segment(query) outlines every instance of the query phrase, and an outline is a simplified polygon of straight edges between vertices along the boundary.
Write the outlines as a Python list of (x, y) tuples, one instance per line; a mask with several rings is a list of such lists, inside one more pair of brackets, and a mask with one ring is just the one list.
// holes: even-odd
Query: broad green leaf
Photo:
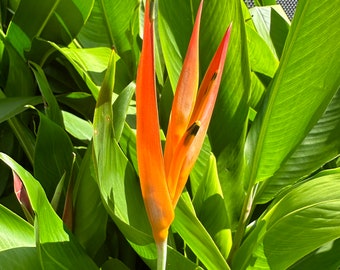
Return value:
[(233, 269), (286, 269), (303, 257), (328, 242), (340, 238), (340, 220), (339, 216), (340, 206), (340, 174), (339, 170), (332, 170), (294, 187), (274, 201), (267, 211), (262, 217), (258, 219), (254, 230), (250, 232), (242, 245), (236, 254), (235, 260), (233, 262)]
[(50, 87), (46, 77), (43, 70), (40, 66), (33, 62), (29, 62), (32, 70), (34, 74), (44, 101), (45, 108), (45, 112), (48, 118), (55, 122), (57, 124), (63, 127), (63, 121), (62, 114), (57, 101)]
[(89, 141), (92, 139), (93, 132), (93, 128), (91, 123), (73, 114), (66, 111), (62, 111), (62, 114), (66, 131), (76, 138), (80, 140)]
[(272, 82), (263, 105), (252, 126), (247, 141), (247, 153), (250, 164), (250, 176), (251, 182), (265, 180), (272, 176), (280, 167), (290, 153), (295, 150), (317, 121), (321, 117), (340, 84), (340, 78), (337, 71), (340, 67), (340, 62), (333, 56), (340, 53), (340, 47), (336, 45), (340, 43), (340, 37), (334, 30), (340, 22), (340, 18), (335, 11), (337, 7), (336, 2), (328, 3), (317, 1), (301, 1), (297, 9), (294, 20), (289, 33), (278, 70)]
[(266, 43), (271, 50), (273, 54), (276, 58), (280, 58), (282, 53), (283, 48), (289, 28), (289, 24), (290, 22), (286, 15), (281, 6), (277, 5), (272, 5), (274, 6), (256, 7), (252, 8), (249, 10), (252, 16), (252, 19), (257, 31)]
[(92, 144), (90, 144), (81, 163), (77, 177), (75, 186), (74, 223), (73, 232), (79, 242), (92, 257), (94, 257), (105, 240), (106, 238), (106, 227), (108, 215), (102, 203), (98, 186), (95, 177), (94, 166), (92, 160)]
[(197, 216), (211, 236), (225, 259), (227, 259), (232, 243), (232, 239), (230, 225), (221, 187), (220, 184), (217, 172), (217, 168), (216, 161), (213, 155), (211, 155), (205, 167), (205, 172), (202, 179), (204, 179), (199, 186), (194, 198), (193, 203), (196, 210)]
[(269, 77), (273, 78), (277, 69), (279, 62), (276, 57), (262, 38), (250, 26), (246, 25), (246, 29), (248, 44), (249, 59), (252, 71), (263, 74)]
[(330, 241), (310, 254), (309, 254), (303, 258), (298, 262), (288, 269), (295, 270), (301, 269), (318, 270), (320, 269), (329, 270), (339, 269), (340, 265), (340, 259), (339, 255), (340, 251), (340, 238), (334, 241)]
[(230, 269), (218, 248), (209, 234), (188, 206), (181, 197), (179, 201), (175, 210), (175, 218), (172, 227), (180, 234), (183, 239), (193, 251), (199, 260), (209, 269)]
[(34, 2), (27, 0), (22, 0), (19, 5), (15, 13), (14, 17), (9, 26), (6, 36), (7, 39), (17, 51), (22, 58), (25, 58), (25, 52), (30, 51), (33, 38), (40, 37), (65, 45), (69, 44), (78, 33), (88, 17), (93, 5), (94, 0), (74, 0), (70, 1), (64, 0), (38, 0)]
[[(10, 24), (6, 34), (6, 38), (12, 45), (24, 60), (24, 52), (29, 51), (31, 46), (31, 42), (33, 38), (41, 33), (43, 29), (50, 17), (57, 7), (60, 1), (50, 0), (39, 0), (32, 4), (32, 2), (28, 0), (22, 0), (19, 5), (17, 9), (14, 17)], [(39, 8), (36, 8), (38, 4)]]
[[(61, 103), (66, 105), (83, 116), (83, 118), (88, 120), (93, 119), (93, 113), (95, 106), (95, 100), (92, 96), (91, 94), (84, 92), (72, 92), (64, 94), (57, 96), (57, 100)], [(86, 106), (83, 105), (86, 104)]]
[[(128, 66), (130, 71), (136, 70), (136, 60), (128, 54), (133, 53), (134, 49), (133, 47), (136, 46), (136, 40), (138, 28), (138, 9), (139, 1), (135, 0), (116, 1), (104, 0), (96, 0), (88, 20), (77, 37), (77, 39), (83, 47), (100, 47), (115, 48), (118, 54), (125, 62)], [(134, 76), (135, 71), (130, 75)]]
[(272, 199), (280, 190), (292, 184), (301, 178), (306, 177), (340, 154), (340, 91), (338, 91), (327, 108), (324, 114), (302, 142), (283, 164), (273, 177), (261, 183), (258, 190), (256, 203), (265, 203)]
[(79, 74), (83, 79), (91, 91), (95, 99), (97, 98), (99, 86), (103, 80), (102, 75), (106, 69), (111, 51), (111, 49), (103, 47), (93, 48), (88, 49), (68, 48), (62, 48), (57, 45), (52, 43), (52, 47), (53, 46), (62, 53), (73, 66)]
[(41, 33), (41, 37), (47, 40), (53, 41), (59, 44), (68, 45), (77, 35), (84, 25), (88, 18), (94, 4), (95, 0), (58, 0), (58, 4), (56, 8), (43, 29)]
[(27, 109), (28, 108), (24, 106), (26, 105), (36, 105), (42, 102), (41, 97), (37, 96), (25, 97), (4, 97), (0, 89), (0, 123), (1, 123), (19, 114)]
[(58, 183), (65, 173), (67, 182), (68, 182), (71, 170), (73, 157), (73, 146), (71, 141), (64, 129), (49, 119), (43, 114), (39, 112), (40, 122), (37, 135), (34, 160), (34, 174), (44, 188), (45, 192), (50, 199)]
[(83, 269), (97, 269), (97, 268), (93, 261), (86, 255), (84, 251), (75, 240), (71, 234), (65, 230), (63, 222), (54, 211), (50, 204), (42, 187), (37, 180), (22, 167), (7, 155), (0, 153), (0, 159), (6, 163), (19, 177), (22, 181), (27, 191), (29, 199), (35, 214), (35, 238), (40, 261), (42, 268), (53, 269), (72, 269), (81, 267)]
[(23, 270), (28, 268), (33, 269), (41, 269), (40, 263), (38, 258), (38, 254), (37, 250), (35, 246), (34, 229), (33, 227), (21, 218), (0, 204), (0, 255), (1, 267), (5, 269), (14, 269), (18, 270), (21, 269)]
[(118, 55), (129, 50), (130, 46), (129, 38), (127, 34), (130, 26), (131, 20), (139, 4), (137, 0), (128, 0), (115, 3), (107, 0), (101, 1), (95, 0), (89, 19), (78, 36), (77, 38), (84, 47), (105, 47), (112, 48), (113, 46), (117, 49)]
[(2, 54), (2, 58), (0, 64), (2, 75), (1, 87), (3, 88), (5, 93), (7, 97), (22, 96), (31, 96), (35, 95), (35, 84), (33, 76), (26, 62), (19, 54), (15, 49), (15, 47), (5, 37), (1, 31), (0, 33), (0, 38), (4, 46)]

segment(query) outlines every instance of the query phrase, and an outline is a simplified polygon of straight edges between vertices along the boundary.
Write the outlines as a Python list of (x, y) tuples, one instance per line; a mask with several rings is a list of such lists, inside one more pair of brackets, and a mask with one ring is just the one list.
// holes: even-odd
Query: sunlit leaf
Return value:
[(275, 200), (264, 216), (257, 221), (255, 229), (251, 231), (236, 255), (233, 265), (234, 269), (247, 269), (251, 265), (253, 269), (263, 268), (272, 269), (286, 269), (300, 259), (322, 245), (334, 239), (340, 238), (340, 219), (338, 214), (340, 209), (340, 175), (339, 170), (334, 170), (309, 181), (296, 186), (282, 196)]

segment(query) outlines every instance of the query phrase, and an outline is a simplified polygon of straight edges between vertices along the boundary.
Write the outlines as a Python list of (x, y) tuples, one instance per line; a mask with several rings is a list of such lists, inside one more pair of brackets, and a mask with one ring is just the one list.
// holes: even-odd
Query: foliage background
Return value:
[[(37, 0), (1, 1), (0, 68), (0, 157), (4, 162), (0, 164), (0, 262), (3, 269), (70, 269), (76, 268), (131, 269), (156, 268), (156, 251), (140, 193), (135, 147), (135, 105), (134, 100), (135, 80), (142, 40), (143, 6), (138, 0), (113, 1), (107, 0)], [(226, 28), (233, 20), (233, 31), (220, 91), (207, 138), (187, 187), (178, 204), (168, 247), (168, 269), (269, 269), (335, 269), (339, 268), (340, 204), (339, 182), (340, 120), (339, 92), (340, 48), (338, 1), (300, 0), (292, 25), (288, 20), (274, 1), (257, 1), (257, 7), (250, 10), (239, 0), (205, 0), (200, 35), (200, 70), (203, 75)], [(162, 130), (165, 135), (174, 91), (187, 47), (199, 1), (158, 0), (156, 59), (160, 117)], [(24, 210), (13, 193), (13, 170), (24, 184), (33, 212)], [(107, 122), (102, 115), (113, 115)]]

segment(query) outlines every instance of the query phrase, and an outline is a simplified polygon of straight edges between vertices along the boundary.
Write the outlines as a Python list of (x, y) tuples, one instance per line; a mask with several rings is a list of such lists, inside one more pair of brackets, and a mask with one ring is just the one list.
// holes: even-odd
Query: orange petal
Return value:
[[(203, 1), (201, 1), (197, 14), (190, 41), (177, 86), (174, 98), (167, 132), (165, 150), (165, 156), (164, 154), (166, 175), (169, 175), (170, 171), (171, 163), (173, 159), (174, 150), (175, 150), (186, 130), (194, 107), (198, 85), (199, 75), (199, 30)], [(172, 195), (175, 191), (176, 183), (177, 179), (169, 179), (167, 178), (169, 190)]]
[(153, 20), (150, 15), (150, 1), (146, 1), (144, 24), (144, 32), (143, 45), (137, 74), (136, 87), (137, 126), (137, 155), (141, 188), (146, 209), (152, 228), (154, 237), (156, 242), (163, 242), (167, 237), (168, 229), (173, 219), (174, 215), (165, 177), (164, 163), (159, 132), (160, 128), (158, 119), (157, 102), (155, 82), (154, 52), (153, 35)]
[[(192, 168), (197, 159), (205, 137), (210, 121), (214, 107), (220, 83), (225, 61), (230, 36), (231, 26), (229, 26), (212, 60), (204, 77), (199, 90), (197, 99), (187, 130), (178, 146), (174, 155), (175, 156), (176, 164), (173, 169), (172, 174), (176, 174), (172, 177), (177, 179), (177, 184), (175, 194), (172, 198), (174, 207), (176, 205)], [(199, 126), (195, 128), (193, 133), (192, 126)]]

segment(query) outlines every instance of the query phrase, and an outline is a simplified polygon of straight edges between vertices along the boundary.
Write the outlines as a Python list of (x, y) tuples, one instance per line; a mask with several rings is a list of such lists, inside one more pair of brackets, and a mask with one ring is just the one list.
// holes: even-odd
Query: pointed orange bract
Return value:
[(185, 185), (190, 172), (197, 159), (205, 137), (213, 111), (218, 92), (226, 56), (230, 35), (231, 27), (228, 28), (207, 70), (197, 94), (199, 75), (199, 31), (203, 0), (199, 7), (192, 34), (177, 86), (170, 117), (165, 147), (165, 154), (163, 159), (160, 136), (160, 130), (157, 107), (157, 97), (155, 83), (153, 20), (150, 13), (150, 0), (146, 0), (143, 45), (137, 74), (136, 89), (137, 124), (137, 156), (142, 194), (158, 250), (158, 254), (162, 256), (162, 270), (165, 266), (164, 251), (166, 255), (166, 241), (169, 227), (174, 219), (174, 209)]
[[(199, 75), (199, 31), (203, 0), (199, 6), (192, 34), (184, 61), (182, 69), (177, 86), (172, 107), (166, 139), (165, 152), (164, 156), (165, 162), (165, 169), (167, 177), (169, 176), (171, 164), (173, 160), (173, 154), (185, 132), (187, 128), (195, 103), (198, 85)], [(176, 185), (176, 179), (167, 179), (168, 185), (171, 197), (174, 197), (172, 193), (175, 189)]]
[(154, 238), (157, 243), (162, 242), (167, 238), (168, 229), (174, 217), (174, 213), (168, 191), (165, 175), (164, 164), (159, 131), (160, 130), (158, 118), (157, 103), (155, 81), (153, 33), (153, 24), (150, 12), (150, 1), (146, 1), (144, 24), (144, 35), (143, 46), (138, 69), (136, 84), (137, 129), (137, 154), (141, 189), (147, 212), (152, 227)]
[[(218, 92), (226, 56), (230, 35), (231, 25), (227, 30), (210, 64), (201, 84), (193, 112), (190, 119), (187, 130), (177, 148), (177, 150), (174, 154), (175, 158), (175, 164), (170, 172), (177, 175), (175, 176), (177, 183), (176, 189), (172, 198), (173, 205), (176, 205), (192, 168), (198, 157), (199, 153), (204, 141), (213, 111)], [(193, 125), (195, 128), (194, 133), (192, 130)]]

